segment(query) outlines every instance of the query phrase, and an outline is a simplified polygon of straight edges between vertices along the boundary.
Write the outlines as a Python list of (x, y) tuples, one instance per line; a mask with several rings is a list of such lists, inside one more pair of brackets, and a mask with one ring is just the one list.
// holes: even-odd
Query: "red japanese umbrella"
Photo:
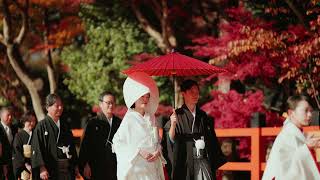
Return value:
[(128, 69), (121, 71), (126, 74), (130, 74), (134, 72), (144, 72), (151, 76), (173, 76), (175, 82), (175, 76), (189, 76), (206, 75), (210, 75), (225, 72), (226, 70), (209, 64), (193, 58), (183, 55), (177, 52), (172, 52), (165, 55), (156, 57), (151, 59), (147, 61), (133, 66)]

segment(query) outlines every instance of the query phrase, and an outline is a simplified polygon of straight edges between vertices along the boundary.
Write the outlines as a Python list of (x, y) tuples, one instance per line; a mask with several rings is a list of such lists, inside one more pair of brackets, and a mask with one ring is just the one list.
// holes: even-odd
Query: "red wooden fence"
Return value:
[[(261, 148), (261, 141), (263, 137), (272, 136), (276, 136), (280, 132), (281, 128), (234, 128), (230, 129), (217, 129), (215, 130), (218, 137), (251, 137), (251, 162), (229, 162), (219, 168), (219, 170), (242, 171), (251, 171), (251, 180), (257, 180), (261, 179), (261, 174), (265, 167), (264, 159), (261, 159), (261, 153), (265, 150)], [(311, 126), (302, 129), (306, 132), (319, 132), (320, 130), (319, 126)], [(73, 129), (72, 132), (75, 137), (82, 137), (83, 129)]]

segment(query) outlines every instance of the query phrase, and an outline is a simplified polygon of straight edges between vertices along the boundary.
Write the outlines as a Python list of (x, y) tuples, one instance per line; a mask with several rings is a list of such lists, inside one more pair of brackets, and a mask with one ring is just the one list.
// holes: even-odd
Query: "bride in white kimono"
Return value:
[(159, 100), (159, 94), (158, 89), (153, 79), (144, 73), (132, 73), (126, 80), (123, 86), (123, 92), (126, 105), (128, 109), (117, 132), (114, 136), (113, 141), (113, 148), (117, 158), (117, 176), (118, 180), (164, 180), (164, 176), (162, 164), (165, 162), (162, 156), (160, 142), (158, 134), (158, 130), (156, 126), (154, 114), (158, 106)]
[(320, 168), (315, 158), (314, 153), (314, 148), (320, 148), (320, 137), (305, 136), (302, 131), (301, 128), (310, 124), (312, 115), (311, 112), (312, 110), (305, 96), (293, 96), (288, 99), (288, 104), (289, 108), (288, 112), (289, 116), (285, 122), (281, 131), (278, 135), (274, 143), (270, 153), (262, 179), (263, 180), (320, 180)]

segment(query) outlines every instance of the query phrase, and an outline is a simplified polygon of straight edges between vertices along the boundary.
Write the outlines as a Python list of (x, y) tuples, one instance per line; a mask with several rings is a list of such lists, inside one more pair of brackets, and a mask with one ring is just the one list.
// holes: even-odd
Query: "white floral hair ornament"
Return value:
[(136, 73), (131, 73), (125, 81), (123, 87), (123, 93), (125, 102), (127, 107), (129, 108), (142, 96), (147, 93), (150, 93), (150, 99), (148, 104), (146, 108), (146, 112), (153, 114), (155, 113), (158, 107), (159, 101), (159, 92), (157, 86), (155, 82), (150, 76), (145, 73), (141, 72), (134, 72)]

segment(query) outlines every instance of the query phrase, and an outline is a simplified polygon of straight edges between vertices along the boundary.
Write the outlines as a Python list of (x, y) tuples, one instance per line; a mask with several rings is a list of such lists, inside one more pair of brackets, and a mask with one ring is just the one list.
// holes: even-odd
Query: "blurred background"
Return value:
[[(99, 112), (98, 95), (105, 90), (115, 92), (117, 103), (116, 114), (121, 117), (126, 111), (122, 94), (122, 86), (126, 75), (120, 72), (125, 69), (154, 57), (168, 53), (173, 50), (216, 66), (225, 68), (229, 71), (218, 75), (176, 78), (179, 83), (186, 78), (197, 79), (201, 88), (201, 97), (199, 105), (214, 119), (215, 128), (281, 127), (286, 115), (284, 113), (286, 100), (290, 95), (301, 93), (310, 96), (314, 111), (313, 125), (319, 125), (320, 51), (320, 2), (316, 0), (287, 0), (281, 1), (271, 0), (109, 0), (3, 0), (0, 4), (1, 8), (0, 17), (0, 106), (12, 106), (14, 110), (14, 117), (17, 122), (23, 113), (33, 109), (40, 120), (46, 114), (43, 104), (46, 95), (55, 92), (61, 96), (64, 102), (64, 117), (70, 124), (73, 129), (83, 128), (88, 118)], [(172, 78), (164, 77), (155, 77), (160, 91), (161, 104), (157, 113), (158, 120), (164, 123), (170, 114), (174, 97)], [(238, 151), (238, 155), (231, 158), (246, 161), (250, 160), (250, 138), (221, 139), (227, 148), (231, 146)], [(267, 138), (265, 147), (272, 141)], [(182, 103), (181, 96), (178, 105)]]

